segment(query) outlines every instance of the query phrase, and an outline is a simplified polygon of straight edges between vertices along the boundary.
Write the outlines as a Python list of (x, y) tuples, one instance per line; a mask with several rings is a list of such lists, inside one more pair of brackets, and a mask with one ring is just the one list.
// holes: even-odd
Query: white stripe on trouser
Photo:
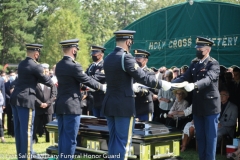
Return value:
[(149, 117), (148, 121), (152, 121), (152, 113), (149, 113), (148, 116)]
[(129, 125), (128, 136), (127, 144), (126, 145), (126, 150), (124, 158), (124, 160), (127, 160), (128, 159), (128, 155), (130, 147), (130, 145), (132, 137), (132, 133), (133, 121), (133, 117), (131, 117)]
[[(28, 132), (27, 130), (28, 137), (28, 141), (27, 144), (28, 142), (27, 151), (27, 155), (30, 155), (30, 151), (31, 141), (31, 135), (32, 121), (32, 109), (29, 109), (29, 113), (28, 126)], [(27, 156), (29, 157), (26, 159), (30, 160), (31, 158), (31, 156)]]

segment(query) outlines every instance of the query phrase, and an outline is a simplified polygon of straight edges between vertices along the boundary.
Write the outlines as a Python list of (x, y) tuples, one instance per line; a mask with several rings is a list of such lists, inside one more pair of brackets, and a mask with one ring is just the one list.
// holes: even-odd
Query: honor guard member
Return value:
[(76, 145), (77, 144), (76, 139), (78, 133), (80, 122), (81, 107), (80, 103), (82, 98), (80, 91), (80, 83), (90, 87), (96, 91), (101, 90), (106, 91), (106, 85), (103, 85), (92, 78), (86, 75), (83, 70), (81, 65), (75, 61), (77, 56), (77, 52), (79, 49), (78, 45), (79, 39), (70, 39), (72, 40), (67, 40), (60, 42), (64, 55), (62, 59), (57, 63), (55, 72), (58, 80), (58, 93), (57, 98), (55, 102), (55, 111), (57, 115), (58, 123), (58, 134), (59, 132), (58, 148), (59, 160), (66, 159), (73, 160), (74, 156)]
[(104, 68), (106, 79), (107, 89), (103, 103), (102, 110), (106, 117), (109, 130), (108, 156), (110, 160), (117, 159), (116, 156), (120, 155), (119, 160), (127, 159), (131, 141), (134, 124), (134, 116), (136, 115), (135, 106), (135, 96), (134, 91), (138, 93), (139, 85), (133, 85), (133, 77), (137, 83), (138, 82), (150, 87), (155, 88), (159, 88), (163, 87), (167, 90), (171, 88), (171, 84), (169, 82), (163, 81), (156, 79), (155, 75), (147, 75), (139, 66), (136, 62), (135, 58), (129, 53), (131, 47), (133, 43), (133, 36), (135, 33), (135, 31), (125, 30), (115, 31), (116, 39), (116, 47), (113, 52), (108, 55), (104, 60)]
[(40, 52), (42, 45), (40, 44), (26, 44), (27, 54), (26, 59), (20, 62), (18, 66), (18, 79), (16, 83), (12, 95), (11, 93), (10, 102), (12, 109), (14, 119), (14, 130), (16, 143), (16, 147), (18, 159), (30, 159), (31, 155), (33, 155), (32, 144), (33, 125), (35, 114), (35, 104), (36, 94), (35, 90), (38, 82), (46, 85), (49, 87), (53, 88), (54, 85), (50, 78), (50, 77), (43, 75), (43, 68), (37, 61), (39, 60)]
[(216, 60), (209, 56), (212, 46), (214, 42), (206, 38), (202, 37), (197, 37), (196, 42), (196, 57), (198, 58), (193, 59), (190, 65), (188, 70), (180, 77), (173, 81), (173, 83), (187, 81), (190, 83), (184, 87), (189, 92), (193, 91), (192, 108), (193, 117), (196, 130), (196, 137), (198, 145), (198, 152), (200, 160), (215, 160), (217, 139), (218, 119), (221, 105), (220, 101), (220, 97), (218, 89), (218, 84), (220, 69), (219, 64)]
[[(93, 62), (86, 71), (86, 74), (102, 84), (104, 84), (106, 83), (104, 70), (103, 71), (103, 67), (104, 59), (103, 61), (105, 47), (97, 46), (93, 45), (92, 47), (91, 45), (91, 55)], [(105, 95), (103, 91), (100, 90), (98, 91), (91, 92), (90, 90), (88, 94), (90, 94), (93, 96), (93, 100), (94, 104), (92, 110), (93, 114), (95, 117), (104, 118), (104, 116), (105, 115), (101, 114), (101, 110), (102, 102), (104, 98), (104, 94)]]
[[(136, 93), (135, 101), (136, 117), (137, 119), (138, 117), (139, 121), (152, 121), (154, 109), (153, 100), (152, 96), (153, 96), (152, 92), (147, 88), (142, 88), (144, 87), (140, 88), (138, 93)], [(134, 50), (135, 58), (137, 63), (142, 70), (148, 75), (155, 75), (155, 72), (149, 68), (147, 66), (148, 58), (150, 55), (150, 53), (144, 50), (138, 49), (136, 50)]]

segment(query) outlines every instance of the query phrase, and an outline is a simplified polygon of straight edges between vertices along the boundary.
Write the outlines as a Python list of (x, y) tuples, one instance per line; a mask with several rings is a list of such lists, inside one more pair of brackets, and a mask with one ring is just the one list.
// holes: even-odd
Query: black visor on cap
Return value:
[(121, 30), (114, 32), (114, 33), (116, 37), (116, 40), (123, 39), (133, 39), (134, 37), (134, 33), (135, 35), (136, 31), (128, 30)]
[(71, 39), (69, 40), (61, 41), (60, 43), (62, 46), (62, 48), (67, 48), (76, 47), (78, 51), (79, 49), (78, 44), (79, 40), (77, 39)]
[(37, 51), (41, 52), (40, 51), (43, 46), (44, 45), (38, 44), (26, 44), (26, 49), (28, 50)]
[(101, 46), (92, 45), (91, 48), (91, 54), (95, 54), (99, 52), (105, 53), (104, 52), (106, 48), (105, 48)]
[(134, 54), (135, 58), (147, 58), (148, 56), (144, 54), (135, 54), (135, 56)]
[(93, 50), (91, 51), (91, 55), (92, 55), (96, 54), (100, 52), (101, 53), (103, 53), (102, 50)]
[(204, 37), (199, 37), (199, 35), (196, 39), (196, 44), (195, 48), (201, 48), (205, 46), (207, 46), (211, 47), (214, 43), (213, 41), (209, 39)]

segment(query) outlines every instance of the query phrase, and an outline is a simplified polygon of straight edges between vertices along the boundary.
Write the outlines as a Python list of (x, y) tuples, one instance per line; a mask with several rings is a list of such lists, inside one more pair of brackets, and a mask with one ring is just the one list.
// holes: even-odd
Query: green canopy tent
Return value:
[[(236, 5), (227, 3), (204, 1), (206, 2), (195, 2), (191, 5), (187, 2), (162, 9), (145, 16), (129, 25), (124, 29), (137, 31), (134, 37), (134, 44), (131, 49), (132, 54), (134, 49), (145, 49), (151, 53), (148, 64), (149, 67), (157, 67), (165, 66), (169, 68), (173, 66), (181, 67), (183, 65), (189, 65), (191, 60), (195, 58), (195, 41), (197, 36), (207, 37), (213, 40), (215, 44), (212, 48), (210, 55), (220, 62), (220, 64), (227, 67), (234, 65), (240, 66), (240, 5)], [(104, 45), (106, 49), (106, 54), (110, 53), (116, 46), (114, 36)]]

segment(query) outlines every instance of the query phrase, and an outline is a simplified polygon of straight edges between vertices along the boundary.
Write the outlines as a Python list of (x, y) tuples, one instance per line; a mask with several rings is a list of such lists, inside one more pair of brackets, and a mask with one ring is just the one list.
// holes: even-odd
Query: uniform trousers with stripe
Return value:
[(220, 114), (212, 114), (214, 115), (204, 116), (199, 116), (193, 115), (193, 118), (196, 131), (196, 138), (198, 146), (198, 148), (199, 160), (215, 160), (217, 141), (218, 119), (219, 115)]
[(127, 157), (130, 150), (132, 140), (132, 136), (135, 123), (134, 117), (120, 117), (106, 116), (109, 132), (108, 152), (108, 156), (109, 160), (127, 160)]
[(57, 115), (58, 125), (58, 131), (59, 135), (58, 144), (58, 153), (59, 155), (58, 160), (70, 160), (74, 159), (74, 155), (77, 143), (77, 140), (76, 140), (79, 129), (80, 121), (80, 115), (78, 114), (59, 114)]
[(35, 110), (28, 108), (20, 106), (12, 106), (13, 117), (14, 123), (14, 128), (16, 145), (17, 155), (18, 159), (25, 160), (30, 160), (32, 156), (33, 151), (32, 148), (32, 144), (33, 126), (35, 114)]

